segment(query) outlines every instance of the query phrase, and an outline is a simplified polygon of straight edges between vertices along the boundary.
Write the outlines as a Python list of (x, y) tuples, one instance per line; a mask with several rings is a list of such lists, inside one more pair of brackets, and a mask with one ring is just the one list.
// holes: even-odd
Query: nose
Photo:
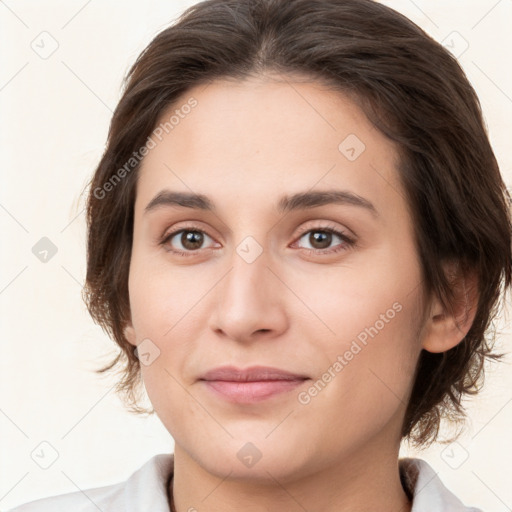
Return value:
[(288, 329), (288, 321), (285, 309), (286, 293), (286, 287), (278, 277), (275, 268), (271, 268), (271, 263), (264, 250), (254, 261), (246, 259), (242, 252), (238, 253), (234, 249), (230, 269), (221, 281), (215, 288), (214, 305), (210, 319), (210, 327), (217, 335), (243, 343), (250, 343), (257, 340), (276, 338)]

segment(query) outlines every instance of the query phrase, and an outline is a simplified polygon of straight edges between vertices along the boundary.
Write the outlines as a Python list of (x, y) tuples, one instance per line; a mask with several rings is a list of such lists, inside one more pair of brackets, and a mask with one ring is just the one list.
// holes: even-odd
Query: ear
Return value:
[(136, 341), (136, 336), (135, 331), (131, 322), (128, 322), (124, 328), (123, 332), (125, 337), (128, 342), (134, 346), (137, 346)]
[(478, 304), (478, 279), (475, 271), (464, 274), (460, 271), (457, 263), (450, 262), (443, 265), (454, 293), (453, 313), (444, 308), (437, 297), (433, 298), (430, 307), (430, 312), (426, 319), (426, 324), (423, 331), (422, 348), (433, 353), (445, 352), (454, 347), (462, 341), (470, 329), (475, 317)]

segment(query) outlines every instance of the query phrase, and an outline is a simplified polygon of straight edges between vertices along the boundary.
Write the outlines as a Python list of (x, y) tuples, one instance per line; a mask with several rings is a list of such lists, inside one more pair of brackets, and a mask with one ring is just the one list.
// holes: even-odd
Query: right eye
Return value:
[[(207, 239), (214, 240), (203, 231), (196, 228), (181, 228), (170, 233), (166, 233), (160, 243), (168, 251), (181, 256), (191, 256), (195, 255), (196, 251), (200, 250), (205, 241), (205, 236)], [(178, 248), (173, 247), (173, 239), (177, 239), (174, 243), (178, 245)]]

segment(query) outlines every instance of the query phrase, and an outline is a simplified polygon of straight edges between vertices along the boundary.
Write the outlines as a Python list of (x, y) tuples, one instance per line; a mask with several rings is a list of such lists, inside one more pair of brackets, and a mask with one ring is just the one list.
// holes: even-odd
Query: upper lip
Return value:
[(264, 366), (255, 366), (243, 369), (240, 369), (233, 366), (223, 366), (212, 369), (201, 376), (199, 380), (214, 381), (218, 380), (225, 381), (235, 381), (248, 382), (274, 380), (304, 380), (310, 378), (305, 375), (298, 374), (277, 368)]

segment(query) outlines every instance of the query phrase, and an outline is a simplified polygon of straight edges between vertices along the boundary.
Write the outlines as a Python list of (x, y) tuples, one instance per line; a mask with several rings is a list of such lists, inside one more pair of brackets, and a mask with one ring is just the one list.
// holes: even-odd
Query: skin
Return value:
[[(176, 511), (279, 511), (410, 511), (411, 506), (401, 486), (397, 467), (401, 425), (412, 384), (413, 372), (421, 350), (446, 351), (462, 340), (474, 316), (450, 316), (436, 299), (424, 300), (419, 257), (414, 244), (412, 220), (398, 179), (396, 146), (377, 131), (351, 99), (314, 82), (274, 76), (259, 77), (240, 82), (223, 80), (191, 89), (162, 116), (162, 121), (193, 96), (199, 104), (172, 129), (143, 160), (137, 185), (132, 256), (129, 278), (131, 321), (124, 334), (134, 347), (147, 338), (160, 350), (158, 357), (141, 368), (146, 390), (157, 414), (175, 441), (174, 496)], [(232, 404), (215, 394), (197, 379), (208, 370), (228, 363), (243, 368), (255, 365), (273, 366), (311, 377), (297, 388), (254, 404)], [(354, 205), (332, 204), (280, 214), (275, 206), (283, 195), (306, 191), (345, 189), (372, 202), (379, 215)], [(401, 308), (307, 405), (297, 399), (349, 349), (353, 340), (397, 303)], [(205, 194), (216, 204), (216, 213), (166, 205), (144, 214), (145, 206), (163, 189)], [(337, 147), (351, 133), (365, 143), (365, 150), (352, 162)], [(158, 241), (181, 227), (206, 233), (195, 249), (178, 234), (161, 246)], [(336, 235), (317, 245), (311, 235), (327, 225), (356, 239), (351, 247)], [(237, 253), (237, 247), (250, 235), (263, 251), (251, 264)], [(261, 459), (249, 468), (236, 455), (250, 441), (261, 454)], [(168, 250), (189, 251), (193, 256), (180, 256)]]

